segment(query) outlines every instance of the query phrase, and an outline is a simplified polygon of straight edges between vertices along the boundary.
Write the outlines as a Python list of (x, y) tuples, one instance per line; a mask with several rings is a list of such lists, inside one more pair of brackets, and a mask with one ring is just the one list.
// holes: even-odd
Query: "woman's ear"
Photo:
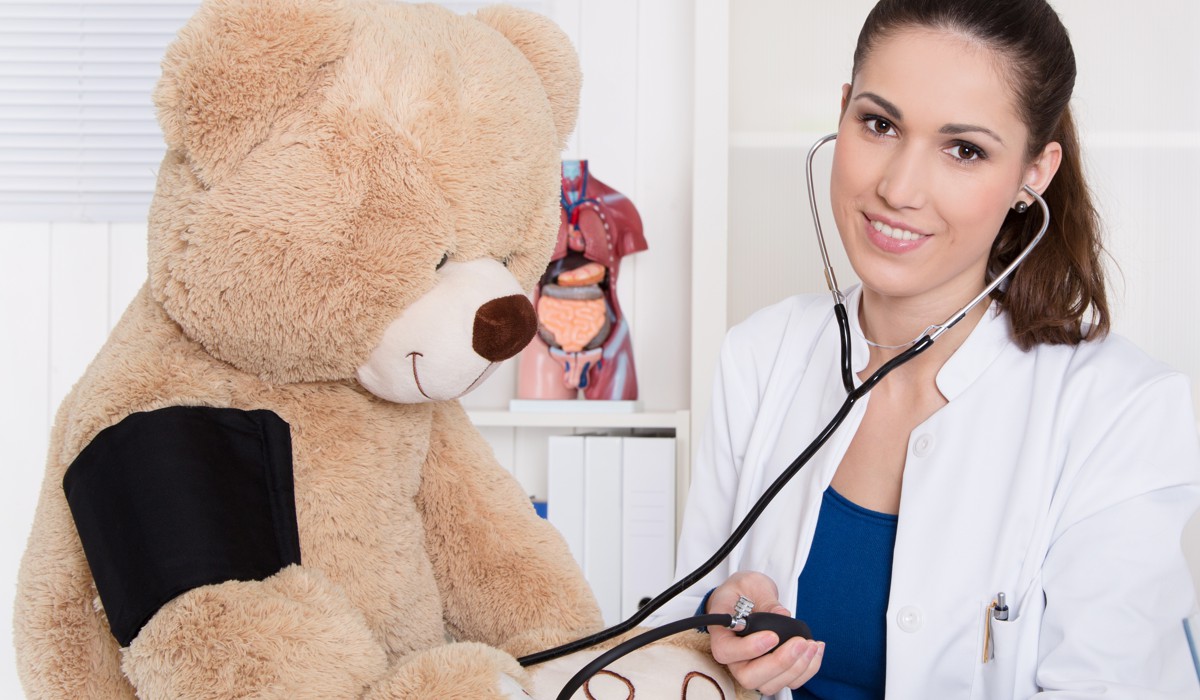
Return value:
[[(1050, 142), (1043, 149), (1039, 155), (1034, 158), (1026, 168), (1021, 184), (1028, 186), (1040, 194), (1044, 193), (1059, 168), (1062, 158), (1062, 146), (1057, 142)], [(1017, 199), (1023, 202), (1026, 195), (1019, 195)]]
[(852, 87), (851, 83), (845, 83), (842, 87), (842, 93), (839, 117), (839, 122), (844, 115), (848, 106)]

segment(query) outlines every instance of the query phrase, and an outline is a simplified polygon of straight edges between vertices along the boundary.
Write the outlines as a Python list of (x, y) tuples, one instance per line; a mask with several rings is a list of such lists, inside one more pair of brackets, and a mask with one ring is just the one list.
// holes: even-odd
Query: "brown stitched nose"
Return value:
[(473, 330), (473, 348), (481, 356), (493, 362), (499, 362), (514, 356), (529, 344), (537, 330), (538, 323), (535, 311), (529, 300), (523, 295), (517, 294), (491, 300), (480, 307), (476, 312)]

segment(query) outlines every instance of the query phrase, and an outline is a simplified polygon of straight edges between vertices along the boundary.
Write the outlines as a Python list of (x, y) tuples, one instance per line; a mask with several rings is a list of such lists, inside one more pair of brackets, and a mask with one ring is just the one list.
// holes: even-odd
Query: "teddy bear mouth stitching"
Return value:
[[(416, 386), (421, 395), (432, 401), (437, 401), (423, 390), (417, 369), (417, 357), (424, 357), (423, 353), (414, 350), (407, 355), (412, 358), (412, 371)], [(454, 399), (459, 398), (472, 390), (485, 374), (492, 366), (495, 362), (489, 362), (471, 383), (459, 394), (449, 398)]]

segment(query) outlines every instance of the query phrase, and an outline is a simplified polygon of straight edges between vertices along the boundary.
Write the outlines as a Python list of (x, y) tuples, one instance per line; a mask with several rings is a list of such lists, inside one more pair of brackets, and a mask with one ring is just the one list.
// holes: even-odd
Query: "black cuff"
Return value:
[(292, 456), (289, 425), (273, 412), (204, 407), (172, 407), (131, 415), (96, 435), (69, 467), (62, 481), (67, 500), (113, 634), (121, 645), (126, 647), (163, 604), (194, 587), (230, 580), (261, 580), (301, 560), (293, 489)]

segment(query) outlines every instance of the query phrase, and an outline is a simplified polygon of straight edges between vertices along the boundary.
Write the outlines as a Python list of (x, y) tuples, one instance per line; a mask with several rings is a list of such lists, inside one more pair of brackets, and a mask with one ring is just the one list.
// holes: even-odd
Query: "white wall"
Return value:
[(0, 424), (0, 452), (5, 461), (6, 488), (0, 491), (0, 624), (4, 641), (0, 655), (0, 697), (20, 697), (11, 648), (11, 612), (17, 568), (30, 527), (43, 472), (50, 423), (59, 403), (90, 361), (145, 276), (145, 227), (137, 224), (33, 224), (0, 222), (0, 306), (6, 331), (0, 346)]
[[(563, 157), (588, 159), (595, 176), (628, 195), (641, 212), (649, 249), (623, 261), (618, 294), (630, 324), (643, 404), (648, 411), (687, 408), (689, 367), (687, 360), (691, 190), (691, 4), (686, 0), (546, 0), (541, 7), (567, 32), (579, 51), (585, 77), (579, 125)], [(59, 403), (95, 354), (145, 276), (145, 224), (6, 223), (0, 211), (0, 305), (6, 330), (0, 349), (0, 446), (8, 479), (0, 499), (0, 697), (20, 697), (9, 633), (16, 574), (29, 529), (43, 472), (50, 423)], [(544, 464), (544, 429), (489, 428), (485, 431), (504, 463), (530, 481), (531, 494), (540, 488), (538, 465)], [(504, 408), (515, 391), (515, 363), (509, 363), (464, 402), (472, 408)]]

